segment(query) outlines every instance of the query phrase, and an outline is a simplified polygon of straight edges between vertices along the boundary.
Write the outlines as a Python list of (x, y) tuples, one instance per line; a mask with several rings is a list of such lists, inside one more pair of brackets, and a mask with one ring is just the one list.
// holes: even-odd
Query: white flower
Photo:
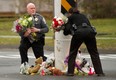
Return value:
[(63, 19), (59, 17), (58, 17), (55, 19), (58, 21)]
[(29, 16), (28, 21), (32, 21), (32, 17), (30, 17)]
[(61, 23), (61, 21), (58, 21), (59, 26)]
[(24, 19), (23, 18), (19, 18), (18, 23), (22, 23), (20, 22)]

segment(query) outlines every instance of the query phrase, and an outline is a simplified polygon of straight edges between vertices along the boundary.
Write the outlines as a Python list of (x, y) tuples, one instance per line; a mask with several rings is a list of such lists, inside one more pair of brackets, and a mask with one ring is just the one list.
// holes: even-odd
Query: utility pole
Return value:
[[(64, 70), (65, 69), (64, 64), (64, 60), (68, 54), (69, 52), (70, 44), (71, 36), (69, 35), (67, 36), (63, 35), (63, 30), (62, 30), (58, 32), (55, 32), (55, 44), (54, 42), (55, 45), (54, 46), (55, 50), (54, 48), (55, 52), (55, 67), (61, 70)], [(54, 16), (62, 17), (65, 16), (65, 15), (70, 8), (72, 7), (76, 7), (77, 5), (76, 6), (77, 1), (75, 0), (54, 0)]]

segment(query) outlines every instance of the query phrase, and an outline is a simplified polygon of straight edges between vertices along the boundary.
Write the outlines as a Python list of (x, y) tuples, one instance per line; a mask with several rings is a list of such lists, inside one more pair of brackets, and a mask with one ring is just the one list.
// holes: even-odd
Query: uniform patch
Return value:
[(38, 18), (36, 16), (35, 21), (38, 21)]

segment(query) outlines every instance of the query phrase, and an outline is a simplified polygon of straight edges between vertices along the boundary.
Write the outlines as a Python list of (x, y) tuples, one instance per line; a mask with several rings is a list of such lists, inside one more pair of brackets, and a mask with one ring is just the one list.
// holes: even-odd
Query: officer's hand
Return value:
[(40, 32), (40, 29), (33, 27), (31, 28), (31, 32)]
[(59, 31), (64, 29), (65, 26), (62, 25), (62, 26), (55, 29), (55, 31)]
[(31, 31), (31, 30), (32, 29), (28, 28), (24, 35), (26, 37), (28, 37), (30, 35)]

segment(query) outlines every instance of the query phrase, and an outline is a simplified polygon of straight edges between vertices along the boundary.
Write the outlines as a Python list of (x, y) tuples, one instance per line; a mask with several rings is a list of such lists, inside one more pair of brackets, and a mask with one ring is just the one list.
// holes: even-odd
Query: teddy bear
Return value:
[(42, 57), (40, 57), (35, 60), (35, 64), (33, 67), (33, 65), (28, 69), (28, 73), (31, 75), (33, 75), (38, 74), (43, 76), (46, 75), (55, 75), (59, 76), (64, 74), (65, 73), (61, 71), (61, 70), (54, 67), (54, 58), (50, 57), (46, 59), (48, 60), (44, 61), (43, 61)]
[(39, 65), (41, 65), (43, 61), (42, 57), (40, 57), (35, 60), (35, 65), (33, 67), (33, 65), (28, 69), (28, 73), (31, 75), (33, 75), (37, 73), (41, 66)]
[[(78, 75), (91, 75), (95, 74), (94, 68), (92, 66), (91, 67), (89, 63), (86, 59), (81, 57), (81, 51), (79, 49), (76, 60), (75, 61), (75, 66), (74, 73)], [(66, 68), (67, 70), (67, 65), (69, 56), (67, 56), (64, 61)], [(65, 71), (66, 71), (66, 70), (65, 69)]]
[(84, 57), (82, 60), (76, 60), (76, 65), (75, 63), (76, 67), (77, 71), (78, 70), (77, 74), (78, 74), (81, 75), (79, 74), (84, 75), (94, 75), (95, 73), (94, 69), (90, 64)]
[(39, 66), (41, 66), (38, 72), (40, 75), (51, 75), (52, 73), (50, 68), (53, 67), (54, 67), (54, 63), (55, 59), (54, 58), (50, 56), (51, 57), (48, 57), (46, 61), (42, 62), (43, 63)]
[(65, 74), (65, 73), (61, 71), (61, 70), (54, 67), (49, 67), (49, 71), (50, 70), (52, 75), (56, 76), (60, 76)]
[(40, 75), (44, 76), (45, 75), (49, 75), (60, 76), (64, 74), (64, 72), (63, 72), (59, 69), (58, 69), (55, 67), (54, 67), (53, 63), (54, 65), (54, 60), (49, 58), (44, 62), (42, 62), (41, 66), (38, 72)]
[(31, 75), (39, 74), (43, 76), (46, 75), (48, 75), (52, 73), (49, 69), (49, 67), (53, 67), (54, 65), (53, 66), (54, 62), (54, 58), (51, 57), (47, 58), (46, 62), (45, 60), (44, 62), (42, 57), (40, 57), (35, 60), (35, 65), (33, 65), (28, 69), (28, 73)]

